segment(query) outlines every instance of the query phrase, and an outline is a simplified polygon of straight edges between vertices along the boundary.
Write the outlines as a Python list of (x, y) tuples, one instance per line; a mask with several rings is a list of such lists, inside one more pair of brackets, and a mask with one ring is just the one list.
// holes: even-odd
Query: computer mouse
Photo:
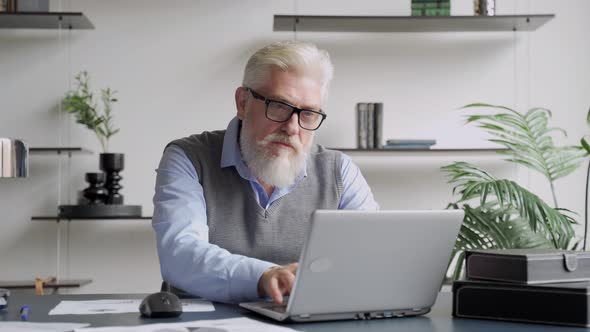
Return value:
[(178, 296), (169, 292), (159, 292), (148, 295), (142, 302), (139, 308), (141, 315), (145, 317), (156, 318), (176, 317), (182, 314), (182, 304)]

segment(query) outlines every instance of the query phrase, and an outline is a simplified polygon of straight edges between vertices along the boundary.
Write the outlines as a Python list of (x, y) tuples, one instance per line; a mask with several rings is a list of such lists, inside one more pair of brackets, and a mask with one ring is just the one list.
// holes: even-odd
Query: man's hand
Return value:
[(260, 296), (269, 296), (275, 303), (280, 304), (283, 302), (283, 296), (289, 295), (291, 291), (298, 266), (298, 262), (283, 266), (277, 266), (270, 268), (263, 273), (258, 282), (258, 292)]

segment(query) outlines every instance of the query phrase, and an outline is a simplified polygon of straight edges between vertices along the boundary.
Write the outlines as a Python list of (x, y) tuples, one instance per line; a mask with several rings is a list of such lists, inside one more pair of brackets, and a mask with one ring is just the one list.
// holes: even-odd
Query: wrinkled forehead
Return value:
[(281, 101), (299, 108), (316, 110), (320, 110), (322, 105), (321, 83), (318, 76), (299, 71), (284, 71), (279, 69), (275, 69), (270, 72), (267, 80), (258, 88), (257, 92), (262, 94), (267, 98)]

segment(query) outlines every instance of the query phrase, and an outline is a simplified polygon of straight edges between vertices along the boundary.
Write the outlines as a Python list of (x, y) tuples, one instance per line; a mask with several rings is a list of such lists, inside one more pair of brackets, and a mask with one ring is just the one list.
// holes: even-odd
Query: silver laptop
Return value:
[(462, 210), (387, 211), (317, 210), (313, 216), (308, 236), (300, 257), (299, 266), (291, 294), (281, 306), (269, 301), (241, 303), (240, 306), (279, 321), (307, 322), (328, 320), (385, 318), (422, 315), (430, 311), (440, 289), (452, 251), (464, 214)]

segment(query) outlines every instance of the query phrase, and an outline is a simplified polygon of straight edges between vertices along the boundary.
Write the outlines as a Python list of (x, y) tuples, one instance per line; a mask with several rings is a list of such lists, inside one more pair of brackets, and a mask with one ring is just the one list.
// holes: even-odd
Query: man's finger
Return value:
[(290, 295), (290, 293), (294, 283), (295, 277), (293, 274), (289, 273), (287, 274), (285, 274), (283, 281), (283, 286), (284, 286), (283, 290), (283, 294), (286, 295)]
[(295, 275), (293, 274), (288, 274), (287, 276), (286, 274), (287, 284), (287, 285), (289, 291), (292, 287), (295, 280)]
[(281, 290), (279, 288), (279, 284), (278, 280), (276, 276), (274, 276), (270, 278), (270, 285), (269, 294), (271, 298), (275, 303), (280, 304), (283, 302), (283, 298)]

